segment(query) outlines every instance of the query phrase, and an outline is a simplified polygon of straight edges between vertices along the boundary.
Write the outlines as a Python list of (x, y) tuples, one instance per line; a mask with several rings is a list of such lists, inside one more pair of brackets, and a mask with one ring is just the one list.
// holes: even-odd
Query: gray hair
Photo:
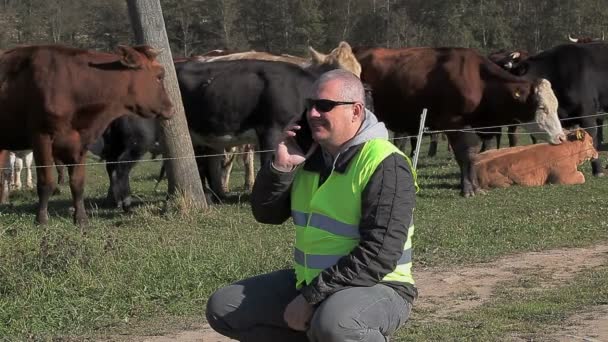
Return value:
[(325, 83), (336, 80), (340, 80), (342, 83), (340, 94), (341, 98), (338, 100), (345, 101), (354, 101), (363, 103), (365, 106), (365, 91), (362, 82), (356, 75), (349, 71), (342, 69), (335, 69), (322, 74), (315, 83), (313, 89), (316, 91)]

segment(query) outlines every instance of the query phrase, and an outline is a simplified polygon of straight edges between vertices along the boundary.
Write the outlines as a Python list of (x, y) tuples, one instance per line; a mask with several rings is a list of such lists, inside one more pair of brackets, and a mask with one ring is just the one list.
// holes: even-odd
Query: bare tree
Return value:
[(168, 160), (167, 169), (170, 196), (183, 195), (185, 203), (205, 209), (207, 205), (194, 156), (193, 146), (190, 137), (180, 92), (165, 27), (161, 6), (159, 0), (127, 0), (128, 9), (131, 22), (138, 43), (143, 43), (165, 50), (157, 57), (165, 68), (165, 85), (173, 103), (175, 112), (173, 118), (161, 124), (165, 156), (176, 159)]

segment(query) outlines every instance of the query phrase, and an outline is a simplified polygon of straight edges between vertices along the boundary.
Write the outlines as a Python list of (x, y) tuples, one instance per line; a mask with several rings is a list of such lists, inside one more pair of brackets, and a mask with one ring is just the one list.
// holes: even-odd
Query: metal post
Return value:
[(427, 112), (427, 108), (424, 108), (422, 112), (421, 117), (418, 135), (417, 138), (417, 142), (414, 155), (413, 166), (414, 170), (418, 169), (417, 168), (417, 164), (419, 155), (420, 147), (422, 142), (422, 138), (424, 131), (425, 123)]

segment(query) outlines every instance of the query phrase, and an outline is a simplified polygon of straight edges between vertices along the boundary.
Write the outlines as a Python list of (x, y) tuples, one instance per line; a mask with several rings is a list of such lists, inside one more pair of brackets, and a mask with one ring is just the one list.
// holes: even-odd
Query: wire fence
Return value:
[[(531, 135), (542, 134), (545, 132), (515, 132), (491, 131), (485, 131), (488, 129), (504, 128), (527, 125), (527, 123), (519, 123), (515, 124), (511, 124), (468, 128), (439, 130), (424, 130), (424, 135), (454, 132), (459, 132), (481, 134), (495, 134), (518, 135)], [(154, 162), (160, 162), (185, 159), (195, 159), (217, 157), (224, 157), (227, 153), (221, 153), (217, 154), (210, 154), (189, 156), (173, 157), (165, 157), (133, 160), (111, 161), (106, 161), (66, 164), (60, 164), (67, 167), (76, 166), (89, 166), (113, 164), (141, 163)], [(608, 116), (608, 113), (602, 112), (597, 114), (571, 118), (560, 119), (560, 121), (566, 121), (575, 119), (579, 120), (585, 118)], [(227, 152), (233, 155), (242, 155), (250, 153), (260, 154), (263, 153), (275, 152), (274, 148), (266, 150), (256, 150), (252, 152)], [(415, 135), (402, 136), (398, 135), (388, 140), (395, 141), (419, 137)], [(584, 127), (579, 127), (583, 129), (608, 127), (608, 124), (599, 125)], [(30, 167), (35, 169), (40, 168), (44, 168), (55, 167), (55, 165), (36, 165)], [(13, 169), (9, 167), (1, 167), (0, 172), (9, 171)]]

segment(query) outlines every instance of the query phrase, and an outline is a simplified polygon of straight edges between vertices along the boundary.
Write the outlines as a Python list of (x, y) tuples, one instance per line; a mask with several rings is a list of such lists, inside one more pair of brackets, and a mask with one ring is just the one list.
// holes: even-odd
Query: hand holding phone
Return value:
[(286, 129), (283, 136), (276, 149), (273, 162), (273, 166), (278, 170), (284, 172), (289, 172), (302, 163), (314, 152), (318, 144), (314, 142), (310, 143), (305, 153), (301, 146), (297, 143), (296, 138), (299, 134), (302, 126), (295, 124)]

